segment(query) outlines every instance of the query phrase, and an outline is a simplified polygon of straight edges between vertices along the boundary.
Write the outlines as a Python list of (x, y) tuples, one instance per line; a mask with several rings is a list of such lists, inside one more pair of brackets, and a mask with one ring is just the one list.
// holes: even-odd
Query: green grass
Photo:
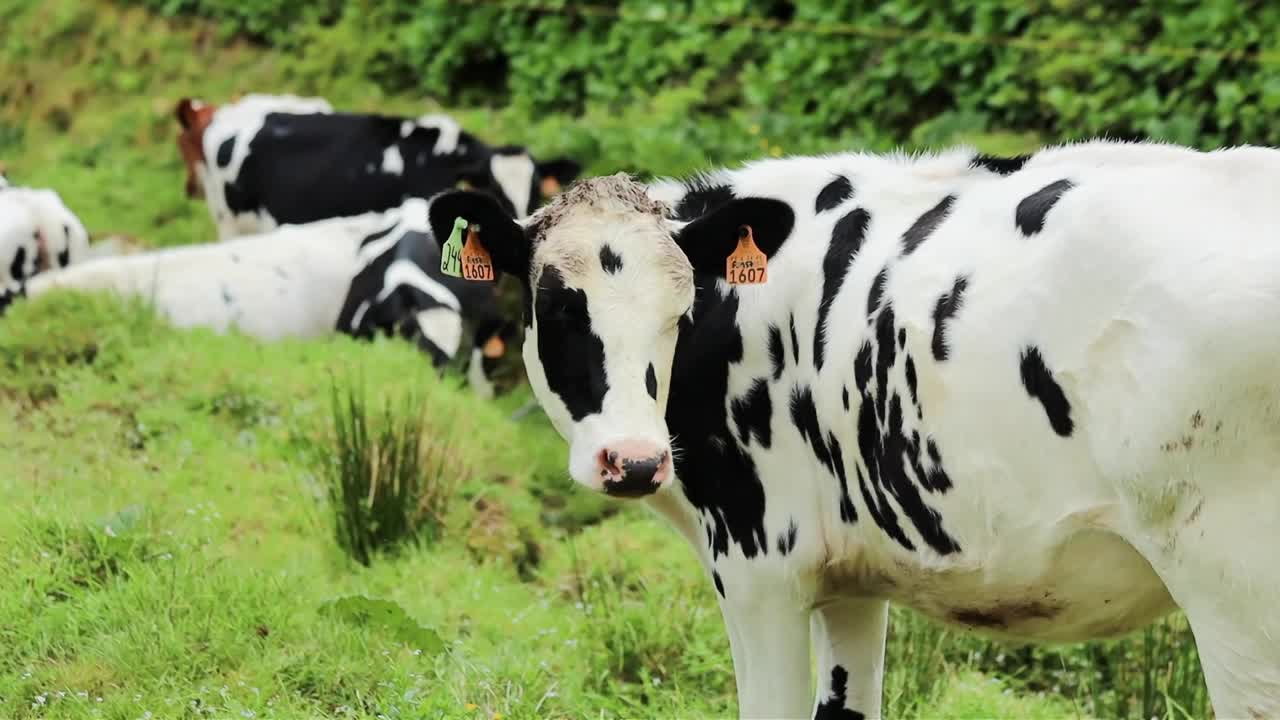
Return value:
[[(172, 330), (141, 304), (70, 292), (15, 305), (0, 325), (0, 585), (0, 718), (99, 718), (243, 717), (322, 718), (727, 717), (736, 713), (731, 660), (713, 593), (685, 542), (644, 510), (574, 489), (566, 477), (565, 445), (541, 416), (507, 419), (530, 396), (524, 388), (479, 405), (454, 377), (438, 381), (416, 350), (399, 341), (358, 342), (345, 338), (265, 344), (241, 336)], [(343, 66), (343, 28), (301, 28), (317, 41), (307, 57), (290, 57), (225, 38), (208, 23), (168, 20), (95, 0), (0, 0), (0, 156), (17, 182), (56, 187), (97, 238), (119, 231), (161, 246), (213, 239), (206, 209), (184, 197), (170, 109), (183, 94), (222, 99), (240, 90), (323, 94), (340, 107), (420, 114), (436, 107), (428, 98), (394, 97), (332, 68)], [(1126, 641), (1051, 648), (1012, 648), (944, 629), (895, 607), (888, 651), (886, 714), (894, 718), (1205, 717), (1208, 712), (1190, 633), (1179, 617)], [(423, 432), (447, 439), (458, 485), (439, 507), (431, 540), (354, 562), (336, 543), (328, 488), (317, 454), (335, 445), (331, 393), (335, 379), (362, 378), (370, 410), (417, 396), (429, 408)], [(458, 110), (465, 124), (494, 139), (529, 142), (540, 153), (577, 152), (593, 172), (611, 172), (642, 156), (654, 171), (681, 173), (706, 163), (703, 128), (678, 125), (684, 90), (675, 87), (648, 106), (580, 118), (523, 116), (513, 109)], [(961, 138), (1000, 153), (1026, 149), (1036, 138), (1019, 132), (966, 137), (962, 128), (927, 127), (919, 142)], [(744, 125), (744, 148), (773, 148)], [(817, 138), (810, 151), (848, 141)]]

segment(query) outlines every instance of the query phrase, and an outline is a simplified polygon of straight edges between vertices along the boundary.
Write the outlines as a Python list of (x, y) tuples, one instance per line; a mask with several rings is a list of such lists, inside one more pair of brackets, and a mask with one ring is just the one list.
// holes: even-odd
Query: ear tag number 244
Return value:
[[(448, 239), (442, 248), (441, 265), (441, 272), (447, 275), (473, 281), (494, 281), (494, 272), (490, 255), (479, 239), (479, 227), (468, 223), (463, 217), (455, 218), (453, 229)], [(461, 232), (465, 227), (467, 231), (465, 245), (461, 240)]]
[(755, 245), (752, 229), (748, 224), (738, 228), (738, 243), (736, 249), (726, 258), (726, 278), (730, 285), (746, 285), (763, 284), (767, 282), (767, 256)]

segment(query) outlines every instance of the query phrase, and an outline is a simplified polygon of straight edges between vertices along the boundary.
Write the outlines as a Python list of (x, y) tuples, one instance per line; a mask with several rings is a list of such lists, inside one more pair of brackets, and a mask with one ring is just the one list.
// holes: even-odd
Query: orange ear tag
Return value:
[(544, 197), (550, 197), (558, 193), (561, 189), (561, 184), (557, 178), (551, 177), (546, 177), (541, 180), (540, 187), (541, 192)]
[(499, 336), (495, 335), (487, 340), (482, 349), (482, 354), (484, 358), (495, 359), (501, 357), (505, 352), (505, 343)]
[(478, 225), (473, 224), (468, 229), (461, 256), (462, 274), (463, 279), (475, 281), (494, 281), (494, 272), (490, 255), (480, 242), (478, 230)]
[(767, 280), (767, 257), (755, 244), (751, 227), (743, 224), (739, 229), (739, 236), (737, 248), (728, 257), (726, 261), (726, 279), (732, 285), (741, 285), (764, 284)]

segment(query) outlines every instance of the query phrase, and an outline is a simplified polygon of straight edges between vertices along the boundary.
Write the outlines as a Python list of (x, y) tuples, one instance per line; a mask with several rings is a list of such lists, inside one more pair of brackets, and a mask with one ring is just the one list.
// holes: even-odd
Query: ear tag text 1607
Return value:
[(764, 284), (767, 280), (767, 257), (755, 244), (751, 227), (743, 224), (739, 229), (738, 246), (726, 259), (726, 279), (732, 285)]
[(472, 225), (467, 232), (466, 240), (461, 252), (462, 278), (473, 281), (494, 281), (494, 271), (490, 254), (480, 241), (478, 225)]
[(462, 278), (461, 260), (463, 247), (461, 237), (462, 230), (467, 227), (468, 223), (464, 218), (459, 217), (454, 220), (453, 228), (447, 240), (441, 247), (441, 262), (440, 269), (445, 275)]

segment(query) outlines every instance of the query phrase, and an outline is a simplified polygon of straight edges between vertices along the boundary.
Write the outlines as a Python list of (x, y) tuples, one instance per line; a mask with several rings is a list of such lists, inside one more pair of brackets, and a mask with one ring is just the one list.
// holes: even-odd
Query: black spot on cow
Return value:
[(56, 260), (59, 267), (67, 267), (70, 263), (70, 248), (65, 248), (56, 254)]
[(959, 551), (959, 545), (943, 528), (941, 515), (924, 501), (920, 489), (934, 490), (935, 482), (950, 488), (950, 481), (941, 465), (941, 459), (927, 472), (924, 467), (918, 432), (907, 437), (904, 427), (904, 413), (900, 394), (889, 387), (889, 369), (897, 362), (898, 350), (893, 306), (887, 303), (874, 318), (874, 333), (867, 339), (855, 360), (855, 374), (862, 394), (857, 423), (857, 434), (860, 454), (867, 470), (866, 476), (858, 472), (859, 487), (872, 519), (891, 538), (908, 550), (915, 549), (898, 522), (896, 513), (887, 500), (886, 493), (893, 498), (926, 543), (937, 553), (945, 555)]
[(216, 163), (219, 168), (227, 168), (230, 164), (233, 155), (235, 142), (235, 137), (231, 137), (222, 142), (217, 149), (215, 159)]
[(833, 433), (828, 433), (824, 439), (811, 391), (808, 387), (797, 387), (793, 390), (790, 407), (792, 421), (802, 437), (809, 446), (817, 459), (838, 480), (841, 493), (840, 507), (842, 520), (849, 523), (856, 522), (857, 515), (848, 492), (848, 486), (841, 445)]
[(842, 388), (842, 402), (844, 409), (846, 412), (850, 410), (850, 397), (847, 385)]
[(931, 347), (933, 356), (938, 362), (945, 361), (949, 358), (949, 348), (946, 341), (946, 323), (957, 314), (962, 304), (964, 292), (967, 288), (968, 278), (964, 276), (958, 276), (954, 281), (952, 289), (938, 298), (933, 313), (934, 326)]
[(1059, 200), (1064, 193), (1074, 187), (1071, 181), (1063, 179), (1050, 184), (1020, 201), (1015, 211), (1015, 222), (1024, 235), (1029, 236), (1039, 233), (1043, 229), (1046, 217), (1049, 212)]
[(935, 206), (921, 215), (904, 234), (902, 240), (903, 245), (902, 256), (910, 255), (928, 238), (947, 217), (956, 199), (954, 195), (947, 195)]
[(746, 559), (769, 552), (769, 542), (764, 529), (765, 493), (752, 458), (731, 429), (727, 403), (730, 364), (742, 362), (744, 348), (737, 320), (739, 300), (734, 289), (722, 296), (717, 288), (717, 276), (700, 275), (692, 315), (681, 318), (673, 365), (666, 416), (668, 428), (682, 448), (673, 458), (683, 493), (710, 528), (712, 559), (727, 553), (730, 541), (738, 545)]
[(915, 364), (913, 358), (908, 355), (905, 361), (905, 375), (912, 404), (918, 407), (919, 403), (917, 392), (918, 379)]
[(841, 665), (835, 665), (831, 672), (831, 690), (829, 696), (818, 705), (815, 711), (814, 720), (865, 720), (865, 715), (858, 711), (846, 708), (848, 689), (848, 673)]
[(603, 342), (591, 329), (587, 297), (584, 291), (566, 286), (557, 268), (545, 265), (537, 282), (536, 305), (538, 355), (544, 370), (549, 388), (564, 402), (574, 421), (601, 412), (602, 403), (609, 386), (605, 375)]
[(814, 338), (814, 366), (821, 371), (824, 361), (826, 338), (826, 323), (831, 307), (864, 240), (870, 217), (866, 211), (860, 208), (852, 211), (836, 222), (823, 261), (823, 282), (821, 298), (818, 309)]
[(224, 199), (229, 210), (234, 214), (239, 214), (253, 212), (259, 208), (258, 204), (252, 200), (251, 196), (240, 188), (236, 183), (228, 182), (224, 184)]
[(1046, 366), (1038, 347), (1030, 346), (1023, 350), (1020, 363), (1020, 372), (1023, 384), (1029, 395), (1039, 401), (1043, 407), (1054, 432), (1063, 437), (1070, 437), (1074, 426), (1071, 416), (1071, 406), (1063, 390)]
[(26, 248), (21, 246), (17, 248), (10, 266), (10, 277), (16, 280), (20, 280), (26, 278)]
[(68, 224), (64, 223), (63, 227), (64, 233), (64, 238), (70, 243), (72, 235), (71, 230)]
[(766, 449), (771, 446), (771, 430), (772, 404), (766, 380), (762, 378), (756, 380), (745, 395), (731, 401), (731, 411), (741, 444), (748, 446), (753, 435), (761, 446)]
[(795, 324), (794, 313), (790, 315), (789, 324), (790, 339), (794, 358), (797, 365), (799, 364), (799, 344)]
[(821, 213), (835, 208), (853, 196), (853, 188), (849, 180), (843, 176), (839, 176), (826, 185), (819, 193), (815, 202), (815, 213)]
[(783, 534), (779, 534), (777, 541), (777, 549), (780, 554), (785, 556), (794, 550), (797, 542), (798, 532), (798, 527), (793, 517), (790, 521), (787, 531)]
[(769, 332), (768, 345), (772, 372), (772, 376), (775, 380), (780, 379), (785, 367), (785, 351), (780, 329), (775, 325), (769, 325)]
[(885, 285), (887, 281), (888, 268), (884, 267), (875, 277), (869, 291), (868, 296), (866, 313), (869, 320), (878, 308), (883, 295)]
[(654, 367), (651, 362), (647, 367), (645, 377), (645, 385), (647, 393), (655, 400), (657, 399), (657, 381)]
[(610, 274), (616, 274), (623, 268), (622, 258), (613, 251), (609, 245), (605, 244), (601, 248), (599, 257), (603, 270)]
[(1001, 175), (1009, 175), (1021, 169), (1032, 156), (1027, 154), (1010, 157), (999, 157), (982, 154), (977, 154), (969, 163), (970, 168), (984, 168)]
[(722, 580), (717, 571), (713, 571), (713, 581), (717, 591), (722, 598), (725, 598), (726, 596)]
[(733, 191), (728, 185), (718, 184), (713, 185), (701, 180), (695, 180), (687, 185), (688, 190), (675, 209), (674, 217), (679, 220), (686, 221), (699, 218), (717, 207), (733, 199)]

